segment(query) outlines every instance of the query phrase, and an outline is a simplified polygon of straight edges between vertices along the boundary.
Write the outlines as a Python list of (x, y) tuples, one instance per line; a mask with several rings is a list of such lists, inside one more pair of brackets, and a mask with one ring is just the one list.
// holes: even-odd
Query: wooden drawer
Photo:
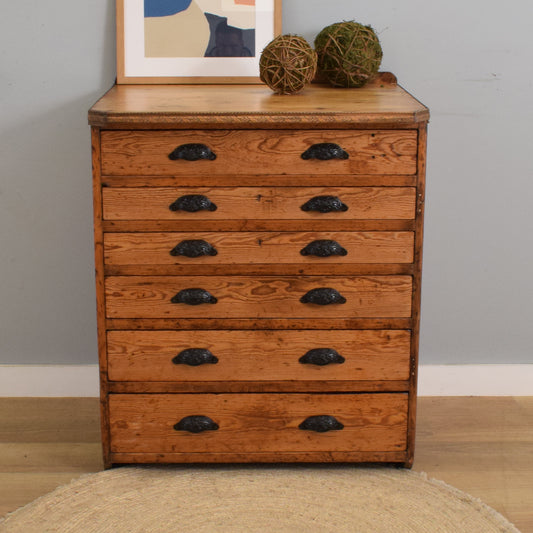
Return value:
[[(389, 276), (330, 277), (318, 276), (279, 276), (275, 277), (227, 276), (161, 276), (157, 277), (143, 276), (111, 276), (105, 279), (106, 309), (108, 318), (311, 318), (406, 317), (411, 316), (412, 276)], [(347, 301), (327, 305), (299, 301), (306, 295), (316, 301), (328, 301), (333, 289)], [(178, 298), (194, 302), (211, 298), (209, 302), (200, 304), (188, 303), (172, 303)], [(316, 294), (316, 289), (329, 289), (327, 294)], [(196, 291), (182, 293), (191, 289)]]
[[(417, 130), (366, 130), (356, 131), (338, 130), (314, 131), (261, 130), (257, 131), (241, 130), (219, 130), (215, 131), (196, 130), (192, 131), (101, 131), (102, 175), (170, 176), (175, 175), (215, 175), (318, 174), (416, 174)], [(217, 157), (211, 160), (172, 160), (168, 157), (178, 146), (202, 143)], [(327, 160), (303, 159), (302, 155), (311, 147), (322, 143), (334, 143), (345, 151), (349, 158)]]
[(196, 264), (200, 265), (265, 264), (273, 263), (280, 264), (310, 264), (337, 263), (354, 264), (377, 263), (409, 263), (413, 262), (414, 240), (414, 232), (222, 232), (166, 233), (104, 233), (104, 244), (105, 264), (110, 265), (185, 265)]
[[(103, 203), (103, 216), (105, 220), (218, 220), (241, 219), (258, 220), (271, 219), (292, 220), (321, 220), (325, 219), (344, 220), (378, 220), (413, 219), (415, 215), (416, 189), (411, 187), (245, 187), (141, 188), (106, 188), (102, 189)], [(347, 209), (322, 212), (315, 210), (305, 210), (301, 208), (311, 200), (326, 196), (338, 199)], [(214, 207), (191, 212), (182, 209), (174, 210), (170, 206), (191, 197), (204, 196)], [(334, 202), (334, 210), (341, 204)]]
[[(405, 451), (407, 435), (407, 393), (357, 394), (251, 394), (123, 394), (110, 394), (109, 401), (111, 451), (116, 453), (229, 452), (274, 452), (332, 451)], [(326, 425), (308, 418), (318, 416), (332, 416), (344, 428), (321, 432), (316, 429)], [(192, 417), (208, 417), (212, 423), (204, 419), (205, 426), (215, 428), (196, 433), (192, 432), (195, 420), (183, 420)], [(313, 429), (299, 429), (305, 420)]]
[(317, 380), (345, 381), (350, 380), (408, 380), (409, 376), (410, 332), (402, 330), (270, 331), (194, 331), (108, 331), (107, 336), (108, 358), (108, 373), (110, 381), (142, 381), (155, 382)]

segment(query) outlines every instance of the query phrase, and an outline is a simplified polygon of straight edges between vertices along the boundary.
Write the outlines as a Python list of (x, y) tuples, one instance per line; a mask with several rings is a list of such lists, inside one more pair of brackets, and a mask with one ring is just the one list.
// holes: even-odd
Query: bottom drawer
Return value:
[(404, 393), (350, 394), (281, 394), (250, 393), (246, 394), (110, 394), (109, 409), (111, 453), (203, 453), (359, 451), (401, 451), (406, 449), (408, 409), (408, 395)]

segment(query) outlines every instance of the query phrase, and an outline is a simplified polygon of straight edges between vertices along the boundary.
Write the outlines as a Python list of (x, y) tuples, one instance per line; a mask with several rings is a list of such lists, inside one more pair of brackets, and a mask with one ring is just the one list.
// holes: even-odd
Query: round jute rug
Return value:
[(405, 533), (466, 533), (519, 532), (493, 509), (459, 490), (411, 471), (383, 467), (311, 466), (208, 466), (204, 467), (170, 466), (123, 467), (85, 476), (41, 498), (11, 514), (0, 525), (0, 533), (204, 533), (277, 532), (288, 533), (310, 532)]

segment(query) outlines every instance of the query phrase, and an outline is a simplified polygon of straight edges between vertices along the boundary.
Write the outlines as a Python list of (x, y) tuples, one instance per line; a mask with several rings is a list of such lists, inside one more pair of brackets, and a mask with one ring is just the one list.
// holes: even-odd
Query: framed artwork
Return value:
[(264, 47), (281, 32), (281, 0), (116, 0), (117, 12), (117, 84), (233, 83), (259, 83), (259, 58)]

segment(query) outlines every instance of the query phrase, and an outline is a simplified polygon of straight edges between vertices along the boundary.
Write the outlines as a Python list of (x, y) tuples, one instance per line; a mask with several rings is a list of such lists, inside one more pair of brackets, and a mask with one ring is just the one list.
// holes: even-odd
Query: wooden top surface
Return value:
[(265, 85), (116, 85), (89, 110), (89, 124), (103, 128), (210, 127), (264, 127), (273, 126), (344, 127), (378, 123), (382, 125), (412, 125), (429, 120), (429, 112), (426, 107), (395, 83), (395, 77), (385, 72), (371, 84), (359, 89), (342, 89), (316, 84), (307, 87), (298, 95), (276, 95)]

